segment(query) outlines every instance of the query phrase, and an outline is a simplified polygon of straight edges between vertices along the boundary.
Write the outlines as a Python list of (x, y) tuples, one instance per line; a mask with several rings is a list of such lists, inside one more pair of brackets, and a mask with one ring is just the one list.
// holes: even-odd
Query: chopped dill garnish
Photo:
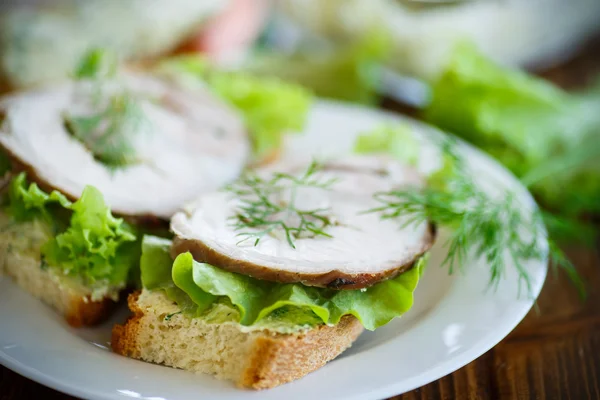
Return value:
[(64, 115), (65, 126), (71, 135), (77, 139), (89, 149), (97, 160), (111, 167), (122, 167), (133, 164), (139, 161), (129, 136), (135, 134), (143, 126), (144, 116), (140, 104), (131, 97), (125, 94), (120, 94), (110, 98), (107, 106), (102, 110), (88, 116), (74, 116)]
[(115, 53), (102, 49), (97, 48), (90, 50), (84, 55), (76, 69), (74, 75), (75, 79), (102, 79), (114, 77), (116, 75), (118, 63), (118, 58)]
[(382, 193), (377, 193), (373, 196), (381, 205), (366, 212), (377, 212), (385, 219), (405, 218), (407, 224), (430, 222), (451, 229), (450, 239), (445, 243), (448, 253), (443, 263), (451, 273), (465, 265), (466, 256), (472, 252), (478, 257), (483, 257), (490, 269), (489, 286), (495, 289), (506, 273), (506, 268), (511, 262), (515, 267), (519, 277), (519, 294), (523, 284), (529, 296), (532, 294), (532, 283), (530, 274), (526, 267), (526, 261), (534, 259), (544, 259), (548, 254), (552, 266), (562, 268), (573, 282), (582, 296), (585, 292), (584, 285), (574, 267), (547, 234), (544, 227), (541, 213), (536, 207), (529, 218), (513, 192), (502, 193), (498, 198), (490, 196), (476, 184), (471, 173), (466, 171), (462, 160), (449, 141), (441, 146), (444, 156), (452, 161), (441, 174), (435, 174), (425, 188), (405, 188)]
[(170, 321), (173, 316), (177, 315), (182, 314), (182, 311), (177, 312), (166, 315), (164, 318), (164, 321)]
[(325, 190), (329, 190), (336, 181), (335, 179), (322, 179), (317, 174), (321, 169), (321, 165), (314, 160), (305, 172), (299, 176), (276, 172), (268, 180), (250, 172), (245, 174), (236, 182), (225, 188), (239, 199), (240, 204), (230, 218), (234, 229), (240, 231), (237, 235), (242, 238), (237, 245), (253, 239), (255, 247), (265, 235), (275, 236), (279, 232), (283, 232), (289, 245), (295, 249), (295, 239), (321, 237), (332, 238), (325, 230), (329, 227), (335, 225), (335, 221), (331, 214), (331, 207), (326, 207), (307, 209), (298, 208), (296, 201), (298, 190), (302, 188), (311, 188)]
[(90, 87), (86, 87), (86, 95), (93, 111), (84, 115), (72, 115), (65, 112), (64, 119), (65, 127), (69, 133), (83, 144), (93, 154), (95, 159), (101, 162), (110, 168), (122, 168), (140, 161), (136, 154), (136, 150), (132, 142), (132, 137), (142, 129), (146, 120), (140, 100), (127, 90), (123, 89), (109, 95), (106, 91), (105, 85), (107, 80), (115, 77), (117, 69), (117, 58), (114, 53), (100, 49), (94, 49), (85, 54), (74, 75), (76, 79), (90, 81)]

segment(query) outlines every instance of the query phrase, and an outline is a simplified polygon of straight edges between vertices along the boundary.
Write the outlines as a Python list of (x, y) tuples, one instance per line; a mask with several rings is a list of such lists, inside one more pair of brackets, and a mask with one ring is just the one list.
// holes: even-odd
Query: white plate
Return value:
[[(507, 265), (507, 273), (496, 291), (486, 290), (490, 268), (476, 260), (470, 259), (463, 274), (449, 276), (446, 269), (438, 267), (446, 254), (441, 246), (442, 238), (432, 251), (432, 258), (417, 290), (414, 308), (403, 317), (374, 332), (367, 332), (360, 337), (353, 347), (318, 371), (300, 380), (268, 391), (254, 392), (241, 390), (214, 378), (132, 360), (112, 354), (108, 348), (112, 323), (124, 321), (126, 312), (122, 311), (101, 328), (77, 330), (68, 327), (60, 317), (19, 289), (8, 279), (0, 277), (0, 361), (6, 366), (40, 383), (79, 397), (99, 399), (287, 399), (377, 399), (402, 393), (431, 382), (460, 368), (481, 355), (500, 341), (521, 321), (533, 304), (533, 298), (518, 296), (517, 275), (514, 266)], [(402, 120), (412, 125), (420, 138), (437, 132), (432, 129), (389, 113), (335, 103), (321, 102), (312, 109), (305, 135), (295, 137), (289, 142), (288, 156), (295, 157), (317, 154), (323, 156), (350, 151), (356, 134), (391, 120)], [(525, 209), (531, 209), (534, 201), (510, 174), (493, 161), (469, 146), (464, 146), (467, 158), (485, 187), (491, 191), (503, 189), (514, 191)], [(546, 275), (546, 261), (542, 260), (527, 265), (533, 281), (533, 295), (537, 297)], [(425, 145), (422, 168), (431, 168), (431, 161), (436, 159), (436, 152)]]

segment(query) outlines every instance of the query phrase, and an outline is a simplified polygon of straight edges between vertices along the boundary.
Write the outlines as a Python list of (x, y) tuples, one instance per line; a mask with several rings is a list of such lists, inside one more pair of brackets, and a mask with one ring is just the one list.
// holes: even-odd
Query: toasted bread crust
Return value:
[(339, 324), (332, 327), (322, 325), (302, 335), (280, 335), (273, 337), (266, 336), (257, 338), (249, 363), (238, 385), (242, 387), (257, 389), (263, 389), (272, 388), (297, 379), (324, 366), (327, 362), (335, 358), (350, 346), (362, 332), (363, 328), (359, 321), (353, 317), (343, 317)]
[(65, 313), (65, 318), (68, 324), (73, 327), (92, 326), (97, 325), (107, 319), (117, 305), (116, 302), (109, 298), (104, 298), (98, 301), (91, 301), (89, 297), (83, 298), (72, 297), (69, 306)]
[[(243, 361), (244, 365), (239, 375), (233, 376), (223, 376), (234, 381), (240, 388), (261, 389), (272, 388), (299, 378), (318, 369), (336, 357), (353, 343), (364, 329), (358, 320), (351, 316), (346, 316), (334, 327), (322, 325), (304, 333), (292, 334), (282, 334), (265, 331), (244, 333), (250, 341), (249, 348)], [(138, 304), (139, 292), (129, 295), (128, 303), (133, 314), (124, 325), (117, 325), (113, 328), (111, 345), (114, 352), (133, 358), (151, 362), (156, 361), (143, 358), (144, 348), (138, 339), (143, 328), (144, 318), (157, 322), (153, 315), (146, 315)], [(211, 347), (213, 343), (206, 343), (206, 347)]]
[(141, 292), (137, 291), (128, 296), (128, 306), (132, 313), (132, 314), (123, 325), (115, 325), (112, 330), (111, 341), (111, 346), (113, 351), (118, 354), (133, 358), (140, 358), (140, 347), (137, 341), (137, 333), (140, 329), (140, 321), (144, 316), (142, 309), (137, 304), (138, 298)]
[(21, 279), (21, 274), (17, 273), (14, 269), (7, 268), (5, 272), (9, 276), (11, 276), (18, 285), (32, 295), (38, 298), (64, 316), (68, 324), (73, 327), (92, 326), (96, 325), (104, 321), (111, 313), (117, 303), (110, 298), (106, 298), (96, 301), (92, 301), (90, 295), (83, 295), (75, 291), (67, 290), (50, 277), (49, 273), (40, 269), (36, 274), (39, 280), (45, 282), (46, 287), (43, 289), (43, 293), (39, 291), (34, 287), (30, 286), (29, 281)]
[(22, 278), (22, 274), (10, 268), (6, 268), (5, 272), (9, 276), (22, 288), (45, 303), (64, 316), (68, 324), (73, 327), (92, 326), (96, 325), (104, 321), (110, 314), (115, 307), (117, 303), (110, 298), (106, 298), (96, 301), (92, 301), (90, 295), (84, 295), (78, 291), (66, 289), (53, 279), (48, 272), (40, 269), (32, 274), (36, 276), (33, 280), (44, 282), (45, 287), (40, 290), (31, 283), (31, 280)]

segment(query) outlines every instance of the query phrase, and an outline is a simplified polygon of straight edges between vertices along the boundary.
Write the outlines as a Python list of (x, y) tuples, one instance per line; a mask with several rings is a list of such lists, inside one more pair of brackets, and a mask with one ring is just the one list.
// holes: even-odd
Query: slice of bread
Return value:
[(335, 326), (323, 325), (300, 333), (284, 334), (262, 330), (248, 331), (238, 323), (230, 322), (215, 324), (181, 314), (177, 305), (171, 301), (161, 292), (144, 291), (129, 295), (128, 303), (133, 315), (124, 325), (117, 325), (113, 328), (112, 347), (116, 353), (145, 361), (183, 369), (199, 373), (213, 374), (218, 378), (234, 381), (240, 387), (256, 389), (272, 388), (299, 378), (319, 368), (336, 357), (351, 345), (364, 329), (359, 321), (351, 316), (346, 316)]
[(20, 223), (18, 226), (12, 225), (5, 213), (0, 213), (0, 226), (4, 227), (0, 231), (0, 275), (5, 274), (13, 278), (16, 284), (51, 307), (64, 316), (70, 325), (76, 327), (94, 325), (104, 320), (116, 303), (111, 298), (107, 297), (92, 300), (93, 295), (90, 289), (66, 277), (62, 277), (52, 272), (52, 268), (47, 266), (42, 262), (40, 250), (41, 246), (47, 239), (44, 229), (35, 222)]
[(64, 316), (69, 325), (76, 327), (95, 325), (103, 321), (108, 315), (116, 303), (108, 297), (92, 302), (90, 290), (80, 285), (63, 285), (55, 275), (40, 267), (40, 260), (30, 256), (22, 256), (4, 253), (2, 261), (4, 273), (12, 278), (20, 287), (50, 306)]

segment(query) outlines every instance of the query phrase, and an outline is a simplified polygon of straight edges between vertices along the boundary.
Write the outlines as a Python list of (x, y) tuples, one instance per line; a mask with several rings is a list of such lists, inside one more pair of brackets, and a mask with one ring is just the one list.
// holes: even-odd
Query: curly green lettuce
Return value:
[(299, 324), (307, 320), (303, 313), (313, 313), (323, 324), (337, 324), (344, 315), (352, 315), (359, 319), (366, 329), (373, 330), (385, 324), (408, 311), (413, 305), (413, 294), (425, 264), (425, 257), (418, 260), (412, 269), (395, 277), (363, 290), (345, 290), (339, 291), (305, 286), (300, 284), (284, 284), (260, 280), (246, 276), (222, 270), (209, 264), (196, 262), (189, 253), (180, 254), (174, 261), (169, 257), (170, 240), (145, 235), (142, 244), (141, 271), (143, 287), (149, 290), (162, 290), (172, 300), (178, 303), (182, 310), (200, 316), (207, 312), (216, 304), (229, 303), (239, 311), (241, 325), (250, 326), (266, 318), (284, 310), (295, 309)]
[(182, 74), (196, 78), (210, 87), (216, 94), (239, 110), (244, 119), (250, 134), (255, 158), (259, 159), (273, 151), (279, 149), (285, 134), (302, 130), (312, 101), (312, 96), (308, 90), (298, 86), (273, 77), (259, 77), (247, 73), (230, 71), (221, 71), (210, 66), (205, 59), (197, 55), (190, 55), (176, 57), (166, 61), (159, 68), (164, 73), (178, 75)]
[(84, 284), (90, 285), (105, 284), (124, 287), (130, 271), (139, 261), (139, 246), (136, 242), (136, 235), (131, 227), (122, 220), (113, 216), (102, 195), (96, 188), (87, 185), (78, 201), (70, 202), (64, 195), (55, 190), (48, 194), (34, 183), (28, 184), (25, 174), (21, 173), (12, 180), (9, 190), (6, 211), (16, 222), (28, 221), (40, 219), (49, 224), (54, 232), (53, 236), (42, 248), (42, 255), (48, 265), (60, 270), (63, 274), (81, 279)]
[(455, 50), (444, 72), (438, 80), (432, 84), (432, 101), (423, 112), (425, 120), (459, 136), (478, 146), (499, 160), (527, 183), (542, 204), (565, 215), (576, 215), (583, 212), (600, 210), (600, 146), (596, 145), (600, 129), (600, 97), (597, 92), (574, 94), (567, 93), (545, 81), (522, 72), (497, 65), (482, 55), (471, 45), (462, 43)]
[(11, 181), (8, 193), (8, 198), (7, 211), (17, 222), (29, 221), (38, 218), (55, 225), (63, 223), (63, 216), (57, 216), (62, 210), (70, 210), (72, 203), (64, 195), (57, 191), (53, 191), (49, 194), (41, 189), (34, 183), (28, 184), (25, 172), (21, 173)]

